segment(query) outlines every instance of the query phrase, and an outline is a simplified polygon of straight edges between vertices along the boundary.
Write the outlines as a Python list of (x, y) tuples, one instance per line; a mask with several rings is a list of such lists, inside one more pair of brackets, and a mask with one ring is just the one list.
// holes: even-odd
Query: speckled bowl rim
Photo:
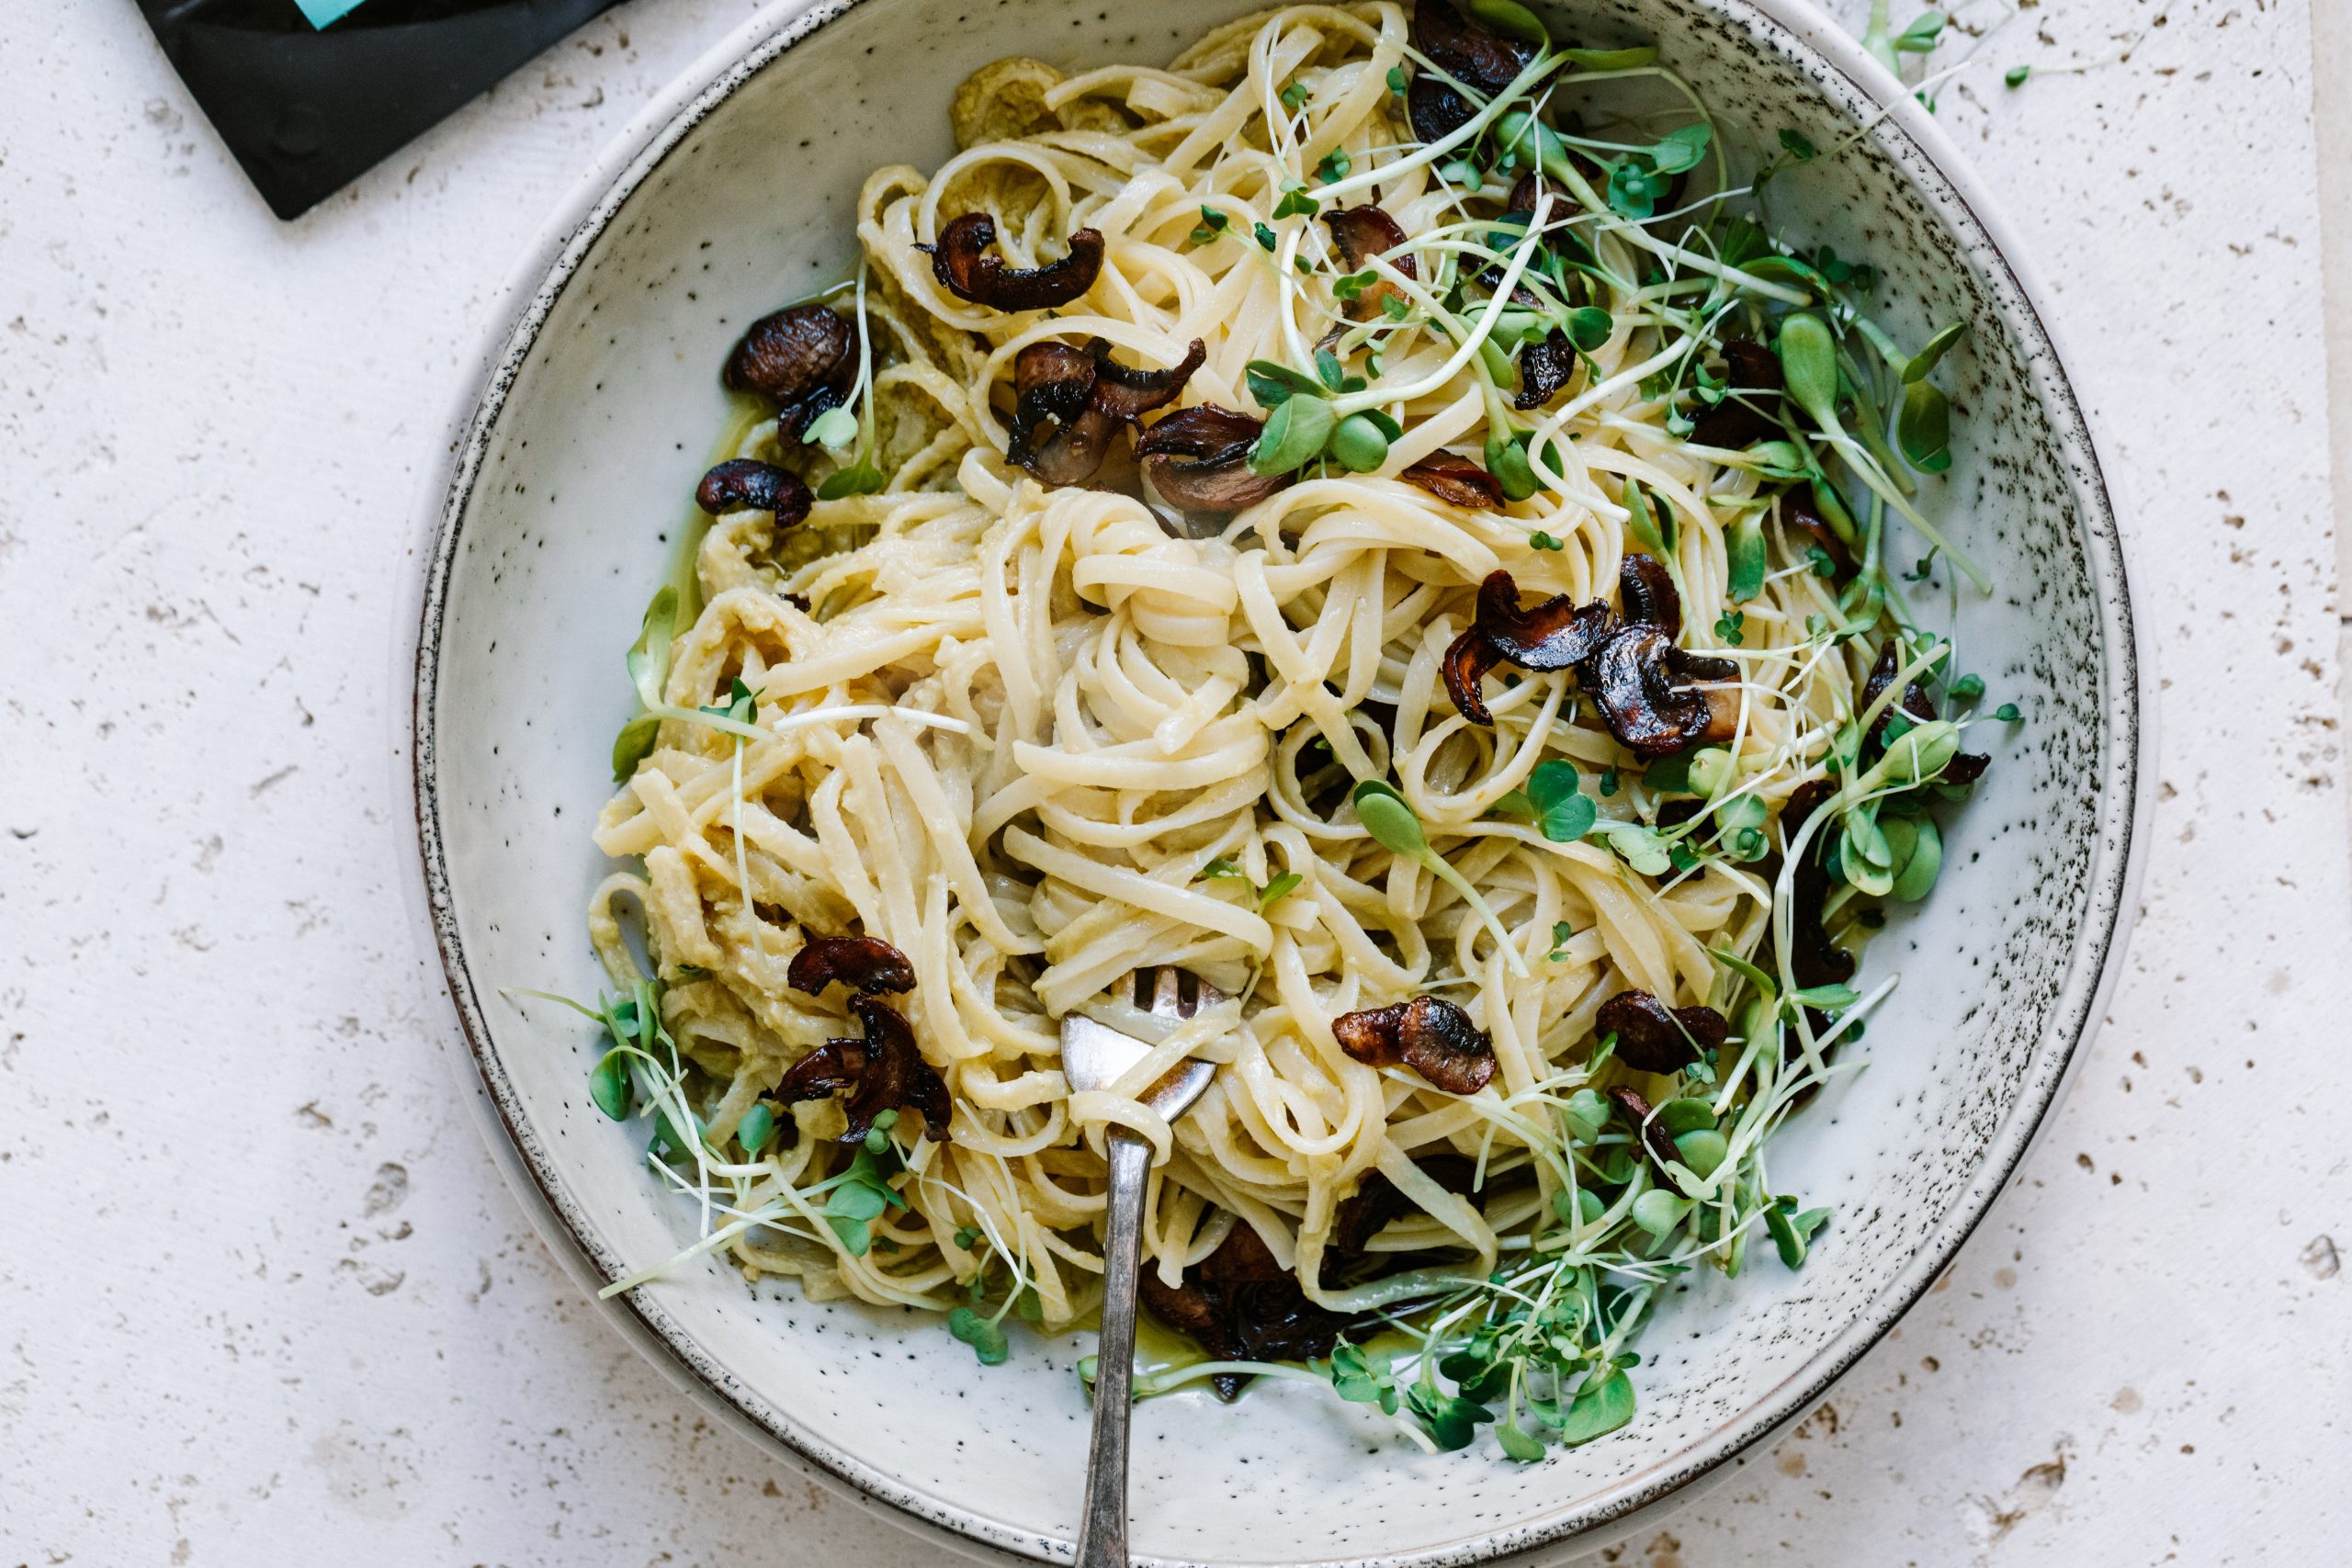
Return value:
[[(2075, 1073), (2120, 973), (2143, 868), (2154, 779), (2154, 687), (2095, 438), (2041, 306), (2043, 293), (1998, 207), (1935, 119), (1845, 32), (1805, 0), (1701, 0), (1747, 30), (1778, 28), (1796, 51), (1883, 109), (1886, 128), (1910, 142), (1934, 180), (1917, 180), (1935, 206), (1967, 212), (1992, 245), (1985, 269), (2022, 307), (2017, 326), (2029, 359), (2045, 364), (2052, 426), (2081, 455), (2084, 539), (2109, 651), (2109, 771), (2098, 794), (2108, 823), (2089, 858), (2089, 900), (2073, 956), (2017, 1100), (1971, 1177), (1907, 1267), (1801, 1369), (1701, 1441), (1589, 1496), (1571, 1511), (1419, 1551), (1325, 1562), (1309, 1568), (1469, 1568), (1607, 1544), (1645, 1510), (1693, 1486), (1808, 1411), (1945, 1271), (2022, 1160)], [(620, 1272), (592, 1216), (571, 1201), (492, 1039), (461, 940), (440, 818), (434, 720), (442, 630), (467, 508), (500, 413), (555, 303), (619, 210), (685, 138), (760, 70), (861, 0), (776, 0), (689, 67), (614, 138), (539, 231), (511, 275), (451, 417), (449, 477), (424, 506), (409, 743), (423, 878), (409, 893), (431, 929), (459, 1031), (451, 1052), (492, 1151), (555, 1255), (583, 1287), (599, 1289)], [(706, 1410), (830, 1488), (954, 1551), (1019, 1562), (1068, 1562), (1069, 1545), (944, 1502), (828, 1445), (716, 1362), (659, 1303), (636, 1291), (602, 1303), (608, 1320)]]

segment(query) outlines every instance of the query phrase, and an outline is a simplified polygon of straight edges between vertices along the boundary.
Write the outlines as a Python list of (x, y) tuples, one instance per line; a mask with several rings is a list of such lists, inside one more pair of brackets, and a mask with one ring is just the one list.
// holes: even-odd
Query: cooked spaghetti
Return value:
[[(1941, 854), (1930, 802), (1975, 776), (1948, 711), (1981, 691), (1910, 618), (1888, 534), (1949, 460), (1931, 369), (1958, 330), (1908, 356), (1871, 317), (1869, 271), (1772, 239), (1766, 178), (1815, 151), (1797, 137), (1747, 185), (1698, 100), (1645, 50), (1565, 50), (1508, 2), (1377, 4), (1283, 7), (1219, 28), (1170, 63), (1064, 74), (1023, 59), (979, 71), (951, 106), (961, 152), (934, 172), (883, 167), (860, 194), (856, 278), (756, 326), (728, 367), (748, 416), (702, 491), (714, 520), (652, 607), (630, 662), (642, 697), (595, 840), (617, 869), (594, 892), (589, 930), (621, 998), (599, 1011), (616, 1041), (593, 1086), (608, 1111), (652, 1119), (652, 1163), (700, 1206), (704, 1247), (808, 1292), (941, 1310), (986, 1361), (1003, 1358), (1008, 1312), (1064, 1331), (1098, 1300), (1106, 1129), (1130, 1128), (1156, 1151), (1143, 1241), (1149, 1300), (1206, 1358), (1145, 1382), (1313, 1375), (1444, 1447), (1492, 1415), (1515, 1458), (1611, 1430), (1633, 1411), (1623, 1347), (1672, 1275), (1702, 1261), (1734, 1271), (1767, 1235), (1792, 1268), (1824, 1216), (1771, 1190), (1766, 1141), (1861, 1028), (1851, 955), (1883, 899), (1923, 897)], [(1085, 1010), (1155, 1045), (1113, 1092), (1071, 1093), (1058, 1068), (1058, 1020)], [(1125, 976), (1161, 964), (1196, 974), (1229, 999), (1170, 1026), (1127, 1003)], [(1220, 1064), (1198, 1106), (1170, 1126), (1137, 1097), (1180, 1058)]]

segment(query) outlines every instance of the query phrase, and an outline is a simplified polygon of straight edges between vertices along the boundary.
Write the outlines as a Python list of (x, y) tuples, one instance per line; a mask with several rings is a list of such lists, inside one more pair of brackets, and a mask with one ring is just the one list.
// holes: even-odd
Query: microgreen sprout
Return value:
[(1542, 761), (1532, 770), (1526, 787), (1526, 796), (1543, 836), (1555, 842), (1574, 842), (1583, 838), (1598, 820), (1598, 809), (1591, 798), (1581, 792), (1580, 780), (1573, 762), (1556, 757)]
[(1293, 871), (1280, 872), (1262, 886), (1250, 882), (1246, 874), (1230, 861), (1219, 856), (1204, 867), (1201, 875), (1207, 879), (1230, 879), (1241, 882), (1250, 892), (1260, 909), (1269, 909), (1297, 888), (1303, 882), (1302, 874)]
[(1452, 887), (1491, 932), (1512, 973), (1523, 977), (1528, 971), (1508, 931), (1474, 886), (1428, 844), (1418, 815), (1395, 788), (1380, 780), (1363, 780), (1351, 795), (1359, 821), (1374, 841), (1396, 856), (1415, 862)]
[[(880, 491), (888, 482), (877, 465), (878, 441), (876, 406), (873, 392), (874, 356), (865, 308), (867, 265), (862, 255), (854, 292), (854, 323), (857, 338), (858, 370), (842, 408), (832, 412), (857, 410), (853, 458), (817, 485), (818, 499), (830, 500)], [(820, 438), (837, 456), (853, 443), (842, 439), (839, 420), (829, 424), (821, 418)]]

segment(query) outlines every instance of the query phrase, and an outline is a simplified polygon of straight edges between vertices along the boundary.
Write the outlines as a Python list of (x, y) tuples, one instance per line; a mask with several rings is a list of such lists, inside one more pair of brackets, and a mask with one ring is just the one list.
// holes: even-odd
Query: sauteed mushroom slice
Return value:
[(1509, 572), (1498, 570), (1481, 583), (1475, 623), (1451, 644), (1441, 666), (1446, 685), (1458, 711), (1473, 723), (1490, 724), (1493, 720), (1480, 692), (1479, 682), (1498, 662), (1506, 660), (1521, 668), (1541, 672), (1577, 667), (1590, 659), (1617, 627), (1616, 616), (1602, 601), (1577, 606), (1565, 595), (1556, 595), (1528, 610), (1519, 608), (1516, 582)]
[(1469, 458), (1441, 449), (1402, 469), (1399, 478), (1453, 504), (1473, 510), (1498, 510), (1506, 501), (1499, 484), (1487, 470)]
[[(1930, 722), (1939, 716), (1926, 690), (1916, 682), (1907, 682), (1900, 698), (1880, 714), (1866, 738), (1870, 744), (1884, 746), (1889, 720), (1898, 709), (1914, 722)], [(1893, 683), (1898, 665), (1899, 647), (1892, 638), (1882, 646), (1865, 683), (1860, 705), (1865, 710), (1881, 697)], [(1957, 753), (1946, 765), (1939, 775), (1942, 782), (1958, 784), (1972, 783), (1984, 774), (1990, 759), (1983, 754)]]
[(913, 1111), (923, 1116), (925, 1136), (933, 1141), (948, 1142), (952, 1106), (943, 1079), (922, 1057), (910, 1027), (893, 1007), (872, 997), (858, 995), (849, 1004), (865, 1032), (862, 1040), (834, 1039), (797, 1060), (768, 1097), (784, 1105), (845, 1093), (850, 1097), (843, 1108), (847, 1124), (840, 1143), (862, 1142), (883, 1110)]
[[(1377, 1168), (1365, 1171), (1354, 1193), (1339, 1204), (1334, 1212), (1329, 1254), (1363, 1254), (1368, 1243), (1390, 1223), (1418, 1212), (1419, 1206)], [(1458, 1154), (1440, 1153), (1417, 1157), (1412, 1163), (1451, 1194), (1468, 1195), (1474, 1191), (1477, 1171), (1476, 1161)]]
[[(1831, 942), (1825, 925), (1825, 907), (1830, 889), (1830, 876), (1822, 861), (1823, 835), (1816, 834), (1792, 871), (1792, 975), (1800, 989), (1844, 983), (1853, 976), (1857, 964), (1852, 956)], [(1802, 784), (1791, 794), (1782, 809), (1781, 826), (1787, 841), (1793, 844), (1801, 829), (1838, 788), (1831, 780), (1816, 779)]]
[(1042, 342), (1025, 346), (1015, 358), (1015, 408), (1010, 457), (1049, 486), (1076, 485), (1092, 477), (1118, 429), (1175, 399), (1205, 355), (1204, 344), (1195, 338), (1179, 365), (1165, 370), (1144, 370), (1120, 365), (1111, 357), (1110, 344), (1098, 337), (1083, 350), (1060, 343)]
[(1638, 1070), (1658, 1074), (1674, 1072), (1700, 1059), (1706, 1051), (1720, 1048), (1728, 1035), (1728, 1021), (1714, 1008), (1699, 1005), (1669, 1010), (1650, 992), (1632, 988), (1609, 998), (1598, 1010), (1594, 1027), (1603, 1033), (1616, 1033), (1615, 1056)]
[(822, 414), (847, 402), (848, 389), (838, 379), (820, 386), (799, 399), (780, 406), (777, 417), (777, 438), (780, 444), (805, 444), (806, 433)]
[(1665, 1127), (1653, 1117), (1652, 1107), (1639, 1092), (1630, 1088), (1621, 1086), (1609, 1089), (1607, 1096), (1639, 1133), (1648, 1152), (1663, 1165), (1673, 1163), (1681, 1158)]
[(871, 994), (906, 992), (915, 986), (915, 976), (908, 957), (892, 944), (870, 936), (813, 938), (793, 958), (787, 969), (787, 984), (793, 988), (816, 996), (836, 980), (861, 993)]
[(859, 995), (851, 998), (851, 1010), (864, 1029), (868, 1051), (868, 1068), (844, 1110), (849, 1122), (842, 1142), (862, 1140), (876, 1117), (885, 1109), (911, 1110), (924, 1117), (924, 1136), (933, 1142), (948, 1142), (952, 1111), (948, 1091), (937, 1072), (923, 1060), (910, 1024), (893, 1007), (873, 997)]
[(786, 1106), (804, 1100), (820, 1099), (855, 1087), (866, 1068), (867, 1054), (864, 1041), (847, 1038), (831, 1040), (811, 1050), (792, 1064), (776, 1088), (766, 1096)]
[(1841, 586), (1854, 576), (1857, 569), (1848, 547), (1818, 512), (1807, 485), (1799, 484), (1783, 492), (1780, 500), (1780, 517), (1784, 528), (1795, 530), (1825, 553), (1832, 567), (1831, 580)]
[(1502, 92), (1536, 57), (1536, 45), (1524, 40), (1506, 38), (1488, 31), (1467, 20), (1445, 0), (1417, 0), (1409, 31), (1417, 47), (1447, 73), (1488, 94)]
[(1100, 271), (1104, 253), (1103, 236), (1092, 228), (1082, 228), (1069, 236), (1066, 256), (1041, 267), (1025, 270), (1008, 268), (1001, 256), (989, 251), (998, 235), (992, 218), (978, 211), (958, 216), (941, 230), (932, 252), (934, 276), (943, 287), (961, 299), (1009, 312), (1052, 309), (1076, 300), (1091, 287)]
[(1666, 654), (1667, 667), (1675, 675), (1690, 681), (1714, 682), (1732, 680), (1738, 674), (1738, 666), (1731, 660), (1690, 651), (1675, 645)]
[(1098, 373), (1088, 401), (1123, 423), (1136, 423), (1142, 413), (1162, 407), (1180, 396), (1191, 375), (1204, 362), (1205, 343), (1197, 338), (1191, 341), (1177, 366), (1164, 369), (1146, 369), (1123, 366), (1111, 357), (1110, 344), (1098, 337), (1088, 344)]
[(1247, 461), (1264, 427), (1260, 420), (1212, 404), (1202, 404), (1171, 413), (1150, 426), (1136, 447), (1143, 471), (1155, 491), (1170, 504), (1188, 511), (1230, 513), (1246, 509), (1295, 481), (1294, 472), (1263, 477), (1250, 472)]
[(1580, 671), (1583, 689), (1594, 698), (1616, 739), (1639, 757), (1654, 758), (1690, 749), (1719, 731), (1715, 706), (1707, 694), (1694, 687), (1676, 684), (1669, 660), (1680, 652), (1660, 626), (1636, 624), (1617, 630)]
[[(1161, 1281), (1157, 1267), (1143, 1268), (1138, 1283), (1143, 1302), (1161, 1321), (1194, 1338), (1215, 1359), (1231, 1361), (1301, 1360), (1329, 1355), (1342, 1334), (1360, 1334), (1358, 1320), (1320, 1307), (1306, 1299), (1294, 1273), (1282, 1268), (1250, 1225), (1238, 1222), (1215, 1252), (1185, 1271), (1182, 1283), (1172, 1288)], [(1212, 1386), (1222, 1400), (1234, 1400), (1250, 1380), (1246, 1372), (1213, 1375)]]
[[(1321, 214), (1350, 272), (1363, 271), (1371, 258), (1401, 247), (1408, 238), (1390, 214), (1374, 204), (1337, 209)], [(1381, 311), (1385, 297), (1404, 297), (1395, 285), (1383, 278), (1364, 289), (1348, 307), (1346, 314), (1352, 320), (1367, 320)], [(1394, 257), (1390, 264), (1407, 278), (1419, 278), (1416, 259), (1409, 254)]]
[(1096, 359), (1085, 350), (1059, 342), (1045, 341), (1025, 345), (1015, 357), (1015, 405), (1009, 457), (1048, 485), (1080, 484), (1093, 474), (1118, 423), (1109, 413), (1093, 412), (1089, 401), (1098, 377)]
[(840, 379), (852, 367), (854, 339), (851, 326), (841, 315), (820, 304), (790, 307), (755, 321), (734, 347), (721, 375), (724, 385), (734, 390), (756, 393), (789, 405)]
[(1483, 698), (1481, 681), (1501, 659), (1500, 653), (1476, 625), (1466, 629), (1450, 644), (1441, 664), (1446, 688), (1458, 711), (1473, 724), (1492, 725), (1493, 717)]
[(1549, 671), (1573, 668), (1590, 658), (1617, 626), (1616, 615), (1599, 599), (1578, 607), (1566, 595), (1555, 595), (1524, 611), (1518, 605), (1518, 590), (1510, 572), (1498, 570), (1486, 577), (1478, 592), (1476, 627), (1499, 656), (1521, 668), (1535, 671)]
[(1417, 73), (1408, 87), (1407, 96), (1408, 118), (1414, 136), (1422, 142), (1435, 141), (1452, 134), (1475, 117), (1476, 110), (1466, 97), (1433, 76)]
[(1543, 340), (1523, 344), (1518, 358), (1521, 385), (1514, 396), (1514, 406), (1524, 412), (1539, 408), (1551, 401), (1568, 382), (1577, 366), (1577, 354), (1566, 333), (1555, 328)]
[(1628, 552), (1620, 562), (1620, 592), (1625, 624), (1650, 626), (1663, 630), (1669, 639), (1679, 636), (1682, 623), (1679, 597), (1671, 576), (1662, 563), (1644, 552)]
[[(1447, 74), (1489, 96), (1504, 90), (1534, 58), (1534, 45), (1499, 37), (1472, 25), (1442, 0), (1422, 0), (1415, 6), (1409, 31), (1414, 45)], [(1415, 135), (1424, 142), (1442, 139), (1473, 118), (1476, 110), (1462, 94), (1430, 73), (1417, 71), (1408, 92), (1408, 117)]]
[(778, 527), (786, 527), (803, 521), (813, 504), (813, 496), (804, 482), (790, 471), (761, 461), (739, 458), (717, 464), (703, 477), (695, 491), (696, 505), (713, 516), (742, 509), (773, 512)]
[(1409, 1066), (1442, 1092), (1464, 1096), (1475, 1094), (1490, 1080), (1496, 1066), (1490, 1039), (1475, 1026), (1463, 1010), (1440, 998), (1424, 996), (1404, 1003), (1344, 1014), (1331, 1024), (1334, 1035), (1350, 1058), (1374, 1066)]
[(1771, 350), (1751, 340), (1733, 337), (1721, 344), (1730, 388), (1744, 396), (1727, 396), (1700, 414), (1694, 423), (1691, 438), (1697, 444), (1739, 450), (1782, 434), (1776, 418), (1783, 379), (1778, 357)]
[[(1362, 267), (1368, 259), (1404, 245), (1407, 237), (1393, 217), (1377, 205), (1369, 204), (1358, 207), (1332, 209), (1322, 214), (1346, 265), (1352, 269)], [(1415, 258), (1408, 255), (1396, 258), (1393, 265), (1408, 277), (1418, 277)]]
[[(1882, 711), (1872, 725), (1868, 738), (1871, 742), (1883, 742), (1883, 732), (1891, 716), (1899, 710), (1917, 721), (1931, 721), (1939, 716), (1925, 689), (1915, 681), (1905, 682), (1905, 689), (1896, 701)], [(1899, 650), (1896, 642), (1891, 638), (1883, 644), (1864, 684), (1860, 705), (1866, 709), (1880, 699), (1893, 684), (1898, 666)]]

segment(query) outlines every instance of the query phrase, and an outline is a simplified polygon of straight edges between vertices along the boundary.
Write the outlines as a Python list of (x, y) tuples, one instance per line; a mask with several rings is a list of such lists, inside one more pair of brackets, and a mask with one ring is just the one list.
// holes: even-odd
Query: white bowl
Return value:
[[(1865, 1043), (1871, 1066), (1797, 1119), (1775, 1148), (1775, 1177), (1838, 1213), (1801, 1274), (1764, 1265), (1728, 1285), (1710, 1275), (1666, 1304), (1645, 1337), (1639, 1416), (1610, 1438), (1522, 1467), (1482, 1450), (1431, 1458), (1408, 1451), (1317, 1389), (1260, 1386), (1235, 1407), (1178, 1394), (1139, 1407), (1132, 1511), (1138, 1562), (1437, 1565), (1530, 1560), (1608, 1540), (1804, 1410), (1937, 1277), (1990, 1203), (2049, 1109), (2117, 967), (2132, 888), (2147, 723), (2117, 530), (2082, 415), (2013, 251), (1976, 182), (1919, 107), (1803, 0), (1583, 0), (1543, 7), (1559, 35), (1596, 43), (1655, 39), (1725, 120), (1766, 141), (1791, 126), (1826, 150), (1867, 120), (1858, 145), (1784, 175), (1799, 236), (1878, 263), (1893, 322), (1915, 339), (1956, 316), (1977, 329), (1953, 358), (1958, 461), (1929, 503), (2002, 586), (1962, 610), (1963, 658), (2030, 714), (1957, 823), (1942, 887), (1920, 914), (1872, 944), (1867, 972), (1905, 975)], [(423, 590), (413, 746), (425, 891), (461, 1028), (511, 1170), (556, 1245), (599, 1283), (672, 1254), (691, 1234), (687, 1207), (655, 1188), (632, 1134), (606, 1122), (585, 1093), (593, 1033), (558, 1008), (515, 1009), (500, 989), (595, 990), (580, 911), (601, 866), (586, 833), (608, 790), (607, 747), (631, 700), (620, 660), (726, 407), (715, 371), (745, 322), (852, 263), (852, 197), (876, 164), (934, 165), (952, 151), (944, 106), (969, 69), (1015, 51), (1072, 65), (1167, 58), (1246, 0), (1111, 9), (1097, 0), (951, 5), (940, 0), (775, 6), (709, 59), (608, 152), (530, 256), (466, 418)], [(770, 1452), (972, 1552), (1012, 1561), (1068, 1561), (1080, 1489), (1087, 1414), (1071, 1365), (1089, 1337), (1020, 1346), (1009, 1365), (987, 1370), (930, 1320), (843, 1304), (816, 1305), (705, 1262), (613, 1303), (624, 1331)]]

